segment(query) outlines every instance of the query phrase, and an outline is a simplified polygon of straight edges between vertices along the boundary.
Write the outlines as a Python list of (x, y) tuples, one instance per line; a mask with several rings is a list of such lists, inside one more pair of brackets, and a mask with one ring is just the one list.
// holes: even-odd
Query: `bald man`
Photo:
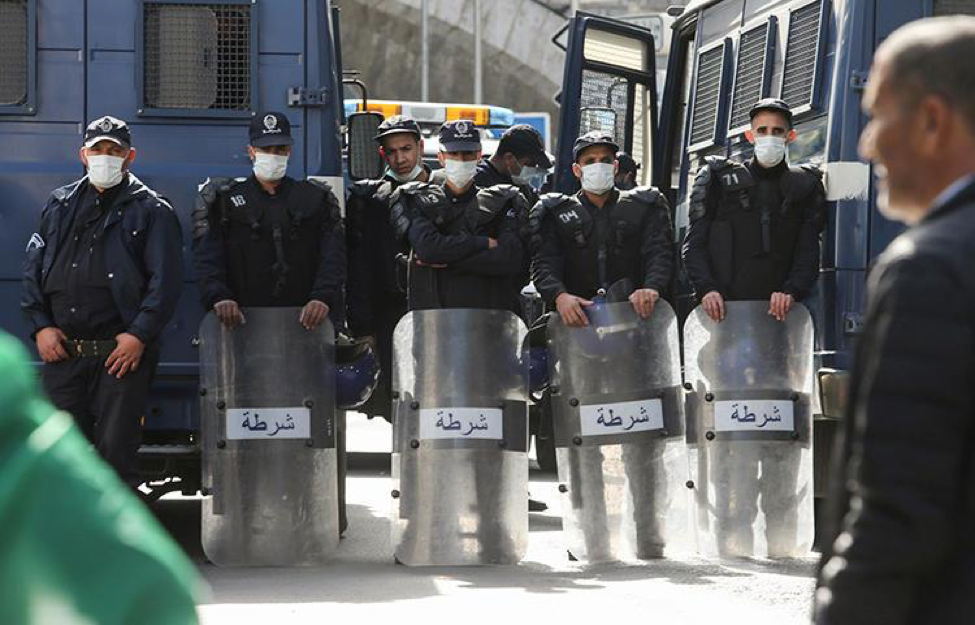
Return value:
[(910, 227), (883, 252), (870, 276), (865, 324), (853, 366), (844, 435), (839, 452), (831, 522), (815, 602), (816, 624), (962, 624), (975, 620), (975, 63), (975, 17), (945, 17), (914, 22), (893, 33), (877, 51), (863, 103), (871, 119), (861, 138), (861, 156), (874, 162), (879, 186), (878, 205), (883, 214)]

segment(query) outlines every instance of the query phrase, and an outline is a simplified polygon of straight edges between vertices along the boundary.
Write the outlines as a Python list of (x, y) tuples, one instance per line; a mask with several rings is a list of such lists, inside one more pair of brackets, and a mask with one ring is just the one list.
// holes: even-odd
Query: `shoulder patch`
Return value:
[(306, 178), (306, 182), (318, 188), (323, 190), (327, 193), (334, 193), (333, 189), (330, 183), (326, 180), (320, 177), (313, 177), (311, 176)]
[(624, 197), (628, 196), (641, 203), (649, 205), (655, 205), (662, 196), (658, 190), (649, 186), (637, 187), (628, 191), (622, 192)]
[(39, 233), (33, 233), (30, 238), (25, 251), (29, 252), (33, 249), (40, 249), (46, 246), (45, 241)]

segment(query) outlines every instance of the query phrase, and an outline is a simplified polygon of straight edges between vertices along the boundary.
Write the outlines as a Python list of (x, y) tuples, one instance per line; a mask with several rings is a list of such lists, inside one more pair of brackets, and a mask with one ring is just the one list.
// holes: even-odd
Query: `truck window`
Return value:
[(670, 138), (671, 151), (670, 156), (670, 187), (676, 191), (680, 188), (680, 176), (684, 152), (687, 111), (691, 96), (692, 80), (694, 68), (695, 49), (693, 31), (683, 35), (679, 52), (681, 58), (679, 63), (676, 67), (682, 81), (678, 87), (679, 101), (675, 110), (674, 119), (673, 134)]
[(772, 59), (774, 58), (775, 20), (772, 18), (742, 32), (739, 39), (737, 58), (735, 66), (734, 84), (729, 125), (729, 134), (739, 134), (749, 127), (749, 112), (754, 103), (769, 94)]
[(698, 55), (694, 99), (691, 116), (690, 141), (691, 150), (712, 146), (718, 142), (718, 130), (722, 109), (721, 94), (727, 91), (725, 86), (728, 80), (726, 57), (730, 42), (722, 41), (703, 49)]
[(823, 44), (823, 0), (819, 0), (791, 12), (782, 81), (781, 98), (799, 115), (817, 105), (822, 57), (820, 50)]
[(249, 114), (252, 107), (254, 85), (255, 31), (251, 2), (230, 1), (188, 5), (181, 3), (146, 0), (143, 5), (143, 84), (141, 112), (148, 114), (168, 110), (191, 111), (208, 111), (220, 114)]
[(934, 0), (933, 14), (936, 16), (956, 14), (975, 15), (975, 0)]
[(23, 107), (27, 102), (29, 94), (30, 32), (29, 10), (32, 4), (26, 0), (7, 0), (0, 3), (0, 112), (7, 107)]

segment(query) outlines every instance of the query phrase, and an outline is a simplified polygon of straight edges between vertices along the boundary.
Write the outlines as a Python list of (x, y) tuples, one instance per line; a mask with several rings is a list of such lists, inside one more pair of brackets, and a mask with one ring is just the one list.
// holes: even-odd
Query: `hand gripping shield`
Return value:
[(563, 509), (563, 527), (572, 556), (591, 563), (655, 558), (691, 551), (688, 492), (677, 322), (673, 309), (661, 299), (648, 319), (640, 319), (629, 302), (596, 304), (586, 309), (590, 325), (580, 328), (567, 328), (558, 316), (551, 317), (548, 327), (549, 362), (556, 452)]
[(806, 308), (798, 304), (781, 323), (768, 314), (768, 301), (726, 302), (726, 319), (715, 324), (699, 306), (687, 319), (684, 330), (685, 376), (688, 393), (686, 406), (689, 450), (695, 493), (699, 546), (703, 555), (729, 557), (799, 557), (808, 555), (813, 539), (813, 487), (811, 394), (813, 389), (813, 323)]
[(398, 324), (394, 332), (392, 496), (392, 538), (397, 561), (409, 565), (462, 565), (518, 563), (526, 552), (528, 532), (527, 493), (528, 470), (527, 359), (521, 356), (526, 329), (513, 313), (497, 310), (447, 309), (409, 312)]
[(246, 324), (229, 330), (211, 313), (205, 317), (200, 327), (201, 409), (203, 481), (206, 497), (202, 509), (202, 544), (207, 557), (217, 565), (313, 565), (326, 562), (338, 546), (339, 532), (333, 327), (327, 320), (315, 330), (305, 330), (298, 322), (300, 310), (296, 308), (245, 308)]

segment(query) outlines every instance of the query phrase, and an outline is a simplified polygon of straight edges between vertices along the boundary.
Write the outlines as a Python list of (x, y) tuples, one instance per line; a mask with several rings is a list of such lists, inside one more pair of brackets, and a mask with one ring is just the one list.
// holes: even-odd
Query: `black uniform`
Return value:
[(528, 202), (529, 207), (534, 205), (539, 198), (537, 191), (531, 185), (523, 184), (514, 181), (510, 175), (502, 174), (486, 156), (478, 164), (474, 180), (475, 185), (480, 188), (486, 188), (498, 185), (514, 185), (519, 189)]
[(241, 182), (210, 181), (202, 188), (194, 214), (194, 245), (195, 265), (205, 310), (210, 310), (219, 300), (235, 300), (241, 307), (254, 306), (301, 307), (314, 299), (329, 305), (331, 322), (338, 328), (344, 323), (345, 241), (338, 202), (327, 185), (284, 177), (273, 195), (269, 194), (252, 175)]
[(664, 197), (653, 188), (642, 187), (627, 191), (613, 190), (602, 209), (591, 203), (582, 190), (574, 196), (553, 193), (544, 195), (531, 212), (532, 246), (532, 276), (535, 286), (547, 304), (554, 307), (555, 299), (563, 293), (589, 298), (621, 279), (629, 279), (635, 288), (650, 288), (665, 296), (669, 293), (674, 268), (675, 254), (669, 205)]
[(820, 250), (819, 234), (825, 222), (825, 194), (818, 170), (810, 167), (790, 167), (784, 162), (772, 168), (763, 168), (752, 159), (744, 164), (738, 164), (719, 157), (708, 157), (696, 177), (691, 193), (689, 214), (690, 224), (683, 243), (683, 258), (688, 277), (699, 299), (709, 292), (718, 291), (727, 300), (768, 300), (773, 292), (784, 292), (799, 300), (806, 296), (818, 277)]
[[(345, 239), (338, 201), (327, 184), (283, 178), (271, 196), (252, 175), (243, 181), (209, 180), (201, 189), (194, 212), (194, 261), (204, 309), (209, 311), (216, 302), (234, 300), (242, 307), (302, 307), (311, 300), (320, 300), (329, 306), (329, 316), (336, 330), (344, 325), (344, 288), (346, 272)], [(338, 491), (340, 532), (347, 527), (345, 503), (345, 422), (340, 416), (336, 444), (339, 461)]]
[(388, 174), (384, 179), (358, 181), (351, 186), (346, 209), (346, 225), (349, 278), (347, 290), (349, 328), (355, 336), (374, 336), (380, 360), (380, 378), (371, 398), (361, 409), (368, 414), (380, 414), (389, 419), (392, 360), (392, 337), (396, 324), (407, 311), (406, 287), (407, 281), (405, 242), (398, 240), (390, 219), (390, 196), (402, 184)]
[[(393, 198), (392, 219), (398, 235), (410, 246), (411, 254), (408, 276), (409, 310), (448, 308), (475, 308), (519, 310), (517, 289), (513, 287), (514, 277), (520, 272), (524, 252), (518, 229), (518, 214), (526, 210), (526, 202), (516, 187), (503, 185), (480, 190), (473, 186), (460, 195), (456, 195), (447, 187), (433, 184), (411, 183), (396, 190)], [(441, 268), (426, 267), (416, 264), (418, 259), (427, 264), (447, 265)], [(498, 240), (498, 247), (489, 249), (489, 237)]]
[[(126, 482), (136, 486), (140, 481), (137, 469), (137, 456), (146, 401), (158, 359), (161, 334), (175, 310), (182, 284), (181, 234), (178, 221), (170, 204), (130, 174), (120, 183), (101, 194), (84, 179), (55, 191), (42, 213), (40, 230), (31, 241), (24, 273), (22, 305), (32, 336), (46, 327), (57, 327), (67, 335), (69, 359), (44, 365), (41, 372), (45, 392), (57, 407), (70, 413), (101, 454)], [(119, 380), (108, 373), (105, 364), (119, 333), (133, 334), (146, 344), (139, 367)]]

